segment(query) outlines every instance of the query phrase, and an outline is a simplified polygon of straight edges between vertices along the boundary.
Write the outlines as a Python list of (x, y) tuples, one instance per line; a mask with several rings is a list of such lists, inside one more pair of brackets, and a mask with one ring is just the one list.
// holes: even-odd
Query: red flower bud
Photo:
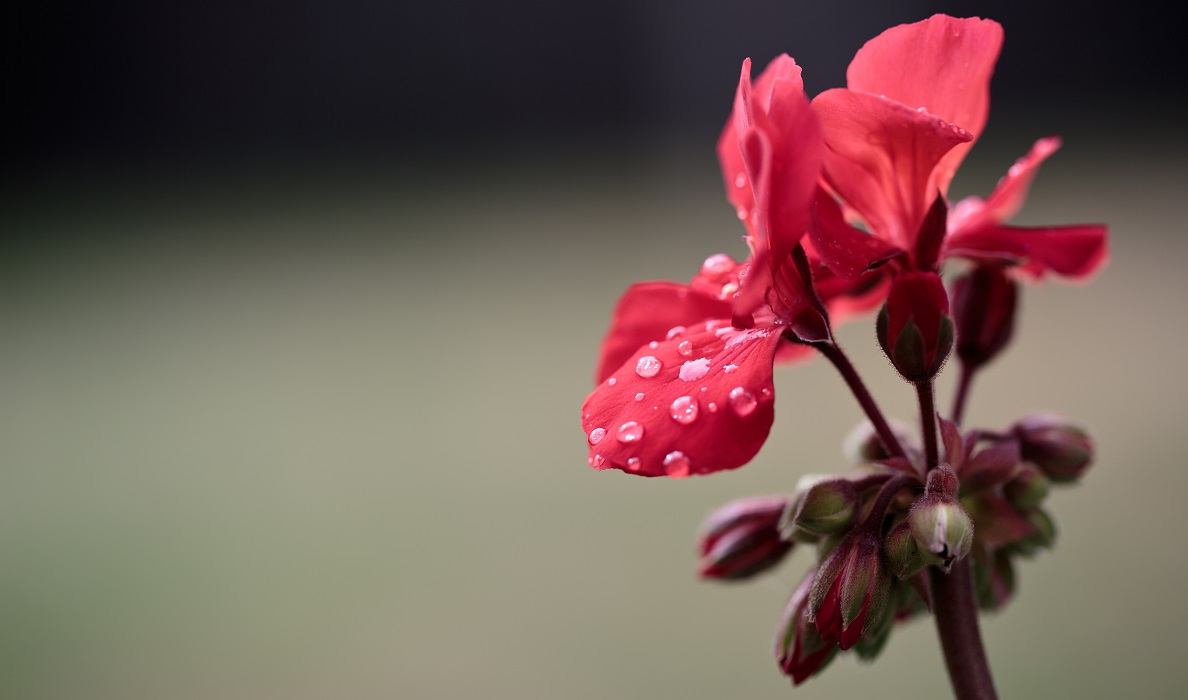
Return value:
[(824, 668), (836, 656), (837, 643), (825, 641), (810, 620), (808, 614), (808, 600), (815, 572), (810, 570), (787, 603), (778, 628), (775, 643), (775, 654), (777, 662), (784, 673), (792, 677), (793, 685), (798, 685)]
[(940, 369), (948, 355), (953, 343), (953, 322), (949, 315), (948, 297), (939, 276), (930, 272), (911, 272), (899, 275), (893, 282), (877, 324), (877, 335), (882, 348), (901, 375), (910, 382), (921, 382), (931, 379)]
[(1083, 430), (1069, 424), (1061, 417), (1049, 414), (1041, 414), (1026, 417), (1014, 425), (1012, 430), (1019, 437), (1022, 457), (1036, 466), (1054, 482), (1069, 482), (1077, 480), (1091, 464), (1095, 450), (1092, 438)]
[(825, 560), (813, 581), (809, 604), (810, 616), (822, 638), (827, 641), (836, 641), (842, 650), (849, 649), (861, 638), (867, 626), (868, 620), (879, 621), (885, 612), (891, 585), (891, 578), (882, 560), (879, 538), (876, 533), (865, 528), (858, 528), (850, 533)]
[(779, 563), (792, 547), (792, 543), (781, 540), (779, 528), (781, 517), (788, 504), (786, 497), (758, 497), (738, 500), (727, 504), (711, 514), (701, 529), (700, 550), (701, 554), (700, 573), (701, 577), (728, 580), (745, 579), (768, 569)]
[(998, 266), (978, 265), (968, 274), (958, 279), (953, 285), (953, 314), (956, 325), (956, 352), (959, 358), (970, 367), (976, 368), (992, 360), (1009, 342), (1012, 335), (1017, 305), (1017, 284)]

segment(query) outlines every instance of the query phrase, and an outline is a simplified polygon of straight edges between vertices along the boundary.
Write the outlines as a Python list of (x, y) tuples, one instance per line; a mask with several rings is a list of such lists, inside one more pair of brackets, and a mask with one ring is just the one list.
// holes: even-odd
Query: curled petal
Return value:
[(619, 300), (613, 313), (611, 323), (601, 347), (595, 380), (596, 384), (604, 381), (633, 354), (648, 343), (665, 339), (670, 330), (684, 326), (691, 327), (711, 319), (730, 317), (730, 304), (687, 286), (671, 282), (646, 282), (632, 285)]
[(825, 145), (824, 170), (826, 181), (867, 223), (875, 235), (904, 250), (913, 250), (920, 225), (937, 195), (934, 170), (940, 159), (956, 145), (970, 141), (971, 137), (966, 130), (931, 114), (879, 96), (834, 88), (818, 95), (811, 104), (820, 118)]
[[(794, 248), (808, 227), (808, 206), (815, 191), (821, 160), (820, 127), (804, 93), (799, 66), (784, 54), (773, 61), (752, 88), (749, 75), (749, 62), (744, 62), (731, 122), (718, 145), (728, 196), (747, 226), (752, 253), (749, 275), (734, 302), (735, 316), (745, 316), (762, 306), (774, 270)], [(727, 142), (732, 129), (736, 140), (737, 158)], [(751, 189), (750, 196), (738, 191), (740, 183)]]
[(999, 182), (994, 190), (984, 201), (973, 198), (964, 199), (955, 206), (949, 223), (950, 237), (955, 239), (964, 234), (975, 233), (1001, 224), (1013, 217), (1023, 206), (1032, 182), (1041, 164), (1062, 145), (1059, 137), (1047, 137), (1037, 141), (1026, 155), (1019, 159)]
[(581, 420), (590, 445), (589, 463), (597, 468), (615, 468), (646, 476), (685, 476), (735, 468), (749, 461), (758, 452), (769, 432), (774, 414), (772, 377), (773, 357), (781, 340), (780, 327), (768, 327), (740, 330), (725, 321), (706, 323), (666, 340), (643, 346), (585, 400)]
[[(975, 141), (980, 136), (987, 119), (989, 107), (989, 83), (1003, 43), (1003, 28), (994, 21), (975, 18), (956, 18), (938, 14), (924, 21), (890, 28), (865, 44), (856, 54), (847, 71), (847, 85), (852, 90), (882, 95), (913, 108), (921, 108), (969, 131)], [(936, 187), (944, 194), (958, 167), (972, 145), (972, 141), (955, 147), (942, 158), (937, 168)]]
[(1108, 231), (1105, 225), (1086, 224), (1054, 227), (1038, 227), (1032, 228), (1001, 226), (953, 238), (948, 242), (946, 257), (956, 256), (991, 262), (1002, 262), (1020, 265), (1020, 269), (1027, 275), (1038, 279), (1048, 272), (1077, 279), (1087, 278), (1103, 267), (1108, 259)]

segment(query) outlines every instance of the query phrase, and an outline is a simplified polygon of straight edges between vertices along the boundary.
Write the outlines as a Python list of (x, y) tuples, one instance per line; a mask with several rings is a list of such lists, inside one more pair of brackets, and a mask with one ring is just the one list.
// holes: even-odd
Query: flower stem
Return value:
[(951, 414), (951, 420), (956, 424), (960, 425), (962, 421), (964, 410), (968, 397), (969, 391), (975, 371), (975, 369), (968, 364), (962, 361), (961, 366), (959, 381)]
[(957, 700), (996, 700), (997, 696), (982, 642), (974, 593), (970, 557), (955, 562), (948, 575), (934, 566), (930, 573), (932, 598), (937, 627), (948, 674)]
[(931, 470), (937, 466), (939, 460), (937, 434), (936, 414), (933, 384), (931, 380), (925, 380), (915, 384), (919, 401), (921, 425), (925, 450), (925, 471)]
[(840, 347), (835, 342), (823, 342), (813, 344), (838, 370), (874, 427), (884, 447), (891, 456), (900, 457), (905, 455), (904, 450), (854, 367)]

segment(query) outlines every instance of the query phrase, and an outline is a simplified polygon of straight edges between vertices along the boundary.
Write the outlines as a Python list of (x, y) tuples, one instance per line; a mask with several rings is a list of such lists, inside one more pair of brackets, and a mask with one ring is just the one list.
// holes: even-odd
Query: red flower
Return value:
[(880, 301), (887, 276), (881, 272), (868, 273), (851, 280), (832, 275), (811, 250), (797, 265), (791, 255), (809, 224), (809, 203), (817, 189), (820, 138), (795, 65), (787, 56), (776, 59), (751, 88), (748, 62), (744, 63), (733, 114), (720, 144), (724, 172), (738, 171), (742, 185), (728, 180), (729, 198), (744, 212), (752, 258), (740, 265), (724, 254), (710, 257), (689, 285), (655, 282), (633, 285), (619, 301), (601, 351), (594, 391), (583, 404), (582, 423), (590, 446), (588, 462), (597, 469), (615, 468), (647, 476), (684, 476), (738, 467), (750, 460), (764, 443), (773, 421), (773, 361), (805, 354), (810, 350), (787, 339), (788, 332), (807, 342), (829, 340), (829, 323), (810, 290), (806, 276), (812, 276), (817, 296), (835, 318), (872, 307)]
[(957, 203), (946, 223), (944, 198), (954, 174), (985, 125), (989, 103), (989, 83), (1002, 43), (1002, 27), (993, 21), (936, 16), (921, 22), (893, 27), (869, 42), (856, 54), (847, 71), (848, 89), (830, 89), (812, 100), (813, 111), (819, 116), (826, 148), (823, 165), (826, 184), (868, 225), (873, 238), (845, 224), (812, 227), (811, 236), (825, 263), (838, 275), (848, 278), (899, 253), (900, 266), (929, 271), (942, 259), (955, 256), (1011, 262), (1035, 278), (1047, 271), (1071, 277), (1085, 277), (1099, 268), (1106, 260), (1106, 227), (1098, 225), (1031, 228), (1008, 227), (1002, 224), (1020, 209), (1039, 165), (1061, 145), (1056, 137), (1042, 139), (1011, 169), (987, 199), (970, 198)]

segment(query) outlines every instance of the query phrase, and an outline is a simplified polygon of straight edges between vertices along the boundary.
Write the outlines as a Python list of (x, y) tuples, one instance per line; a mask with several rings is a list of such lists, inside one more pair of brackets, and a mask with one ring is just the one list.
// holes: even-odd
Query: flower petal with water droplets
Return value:
[[(607, 428), (608, 436), (590, 448), (603, 458), (605, 468), (615, 468), (646, 476), (680, 476), (706, 473), (739, 467), (752, 459), (768, 436), (774, 415), (772, 383), (773, 358), (781, 341), (779, 326), (737, 330), (728, 326), (704, 331), (704, 325), (675, 339), (659, 342), (656, 348), (642, 347), (613, 372), (617, 384), (600, 383), (583, 404), (583, 428), (588, 434), (596, 428)], [(642, 377), (634, 370), (643, 356), (655, 357), (662, 367), (653, 377)], [(699, 349), (694, 362), (680, 354), (678, 347), (686, 339)], [(610, 434), (622, 438), (624, 425), (631, 440), (610, 439)], [(634, 400), (638, 392), (646, 395), (643, 401)], [(724, 371), (731, 364), (738, 369)]]

